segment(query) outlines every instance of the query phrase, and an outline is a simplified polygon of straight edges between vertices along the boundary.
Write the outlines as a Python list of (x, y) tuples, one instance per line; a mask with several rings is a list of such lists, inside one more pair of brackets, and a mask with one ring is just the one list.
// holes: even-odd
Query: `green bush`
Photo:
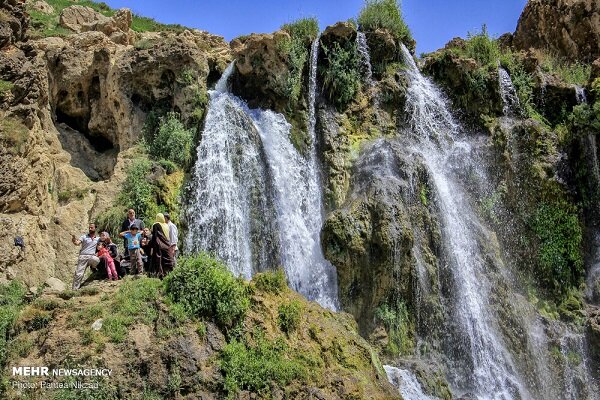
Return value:
[(569, 203), (563, 201), (554, 203), (542, 203), (535, 212), (532, 223), (534, 233), (539, 242), (538, 255), (538, 264), (540, 268), (538, 275), (544, 285), (554, 293), (558, 295), (566, 293), (570, 288), (578, 286), (584, 273), (584, 266), (582, 258), (582, 229), (579, 221), (577, 208)]
[(583, 64), (578, 62), (572, 63), (560, 60), (559, 58), (548, 55), (544, 55), (540, 66), (543, 71), (549, 74), (554, 74), (561, 78), (564, 82), (576, 85), (583, 86), (587, 84), (591, 73), (591, 64)]
[(256, 288), (262, 291), (275, 294), (278, 294), (284, 291), (287, 287), (287, 282), (285, 273), (283, 269), (281, 267), (275, 271), (268, 271), (261, 273), (256, 274), (253, 278)]
[(120, 232), (121, 226), (126, 214), (126, 210), (127, 210), (125, 206), (113, 206), (98, 215), (96, 219), (97, 226), (99, 232), (105, 231), (109, 233), (114, 241)]
[(319, 28), (318, 19), (314, 18), (302, 18), (290, 23), (285, 24), (281, 26), (281, 29), (289, 33), (291, 37), (301, 40), (305, 44), (309, 44), (316, 39), (319, 33)]
[(412, 333), (414, 329), (412, 325), (407, 307), (404, 302), (398, 301), (391, 305), (385, 303), (379, 306), (375, 311), (375, 315), (376, 319), (382, 322), (385, 328), (389, 338), (387, 349), (388, 352), (393, 355), (408, 354), (414, 346)]
[(295, 380), (304, 380), (308, 373), (308, 369), (305, 360), (290, 354), (284, 340), (280, 339), (273, 341), (266, 340), (262, 331), (256, 331), (255, 336), (255, 345), (249, 345), (239, 341), (233, 340), (225, 346), (221, 354), (221, 369), (225, 377), (225, 389), (230, 399), (240, 390), (248, 390), (264, 395), (269, 395), (272, 381), (280, 386), (284, 386)]
[(17, 281), (12, 281), (7, 285), (0, 285), (0, 367), (3, 367), (6, 360), (7, 352), (7, 344), (11, 337), (11, 331), (21, 308), (24, 302), (24, 297), (26, 293), (25, 287)]
[(368, 31), (373, 31), (377, 29), (383, 29), (388, 30), (398, 40), (405, 43), (413, 42), (411, 33), (408, 27), (402, 17), (400, 2), (393, 0), (366, 0), (365, 4), (360, 13), (358, 19), (358, 23), (361, 30)]
[(213, 318), (218, 325), (223, 328), (231, 328), (243, 320), (250, 303), (249, 295), (244, 282), (241, 278), (236, 278), (229, 272), (224, 264), (204, 253), (202, 253), (194, 257), (184, 258), (178, 262), (178, 267), (164, 279), (165, 291), (171, 300), (181, 304), (189, 315), (202, 318)]
[(3, 80), (0, 79), (0, 96), (2, 96), (8, 93), (13, 89), (14, 85), (12, 82)]
[(465, 48), (467, 57), (475, 59), (481, 66), (496, 66), (500, 55), (500, 48), (496, 40), (489, 36), (485, 23), (481, 28), (481, 32), (475, 33), (468, 32), (466, 46)]
[(324, 91), (329, 98), (336, 106), (340, 110), (345, 109), (349, 103), (355, 99), (361, 85), (361, 75), (359, 69), (359, 63), (355, 41), (348, 41), (342, 45), (335, 41), (332, 48), (323, 47), (324, 56), (326, 60), (325, 66), (321, 68), (321, 73)]
[(159, 127), (156, 135), (150, 143), (149, 148), (150, 155), (155, 158), (170, 161), (180, 166), (185, 168), (191, 159), (191, 153), (194, 135), (192, 131), (186, 129), (176, 113), (169, 113), (165, 116), (160, 118)]
[[(152, 163), (148, 160), (143, 158), (139, 158), (134, 160), (127, 170), (126, 178), (121, 192), (118, 201), (125, 209), (132, 208), (136, 211), (137, 217), (143, 219), (153, 219), (158, 210), (156, 202), (156, 195), (154, 186), (148, 181), (148, 177), (151, 173), (152, 169)], [(117, 211), (112, 210), (113, 213)]]
[(302, 305), (298, 300), (294, 300), (287, 303), (281, 304), (278, 309), (278, 324), (281, 330), (286, 333), (290, 333), (296, 330), (299, 326), (302, 313), (303, 309)]
[(177, 171), (177, 165), (171, 161), (162, 159), (163, 160), (159, 160), (158, 164), (164, 169), (167, 174), (171, 174)]

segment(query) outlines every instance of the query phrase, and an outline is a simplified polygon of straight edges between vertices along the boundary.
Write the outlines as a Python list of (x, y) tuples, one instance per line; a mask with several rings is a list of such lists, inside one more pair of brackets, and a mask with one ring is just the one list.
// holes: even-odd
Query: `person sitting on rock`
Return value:
[(96, 255), (96, 247), (99, 239), (96, 235), (96, 226), (94, 223), (90, 223), (88, 229), (88, 234), (83, 235), (78, 239), (73, 235), (71, 235), (71, 240), (74, 245), (82, 245), (79, 253), (77, 266), (74, 275), (72, 289), (74, 290), (78, 290), (82, 283), (87, 267), (95, 268), (99, 264), (100, 260)]
[(100, 259), (104, 261), (107, 276), (108, 276), (107, 280), (119, 280), (113, 259), (110, 254), (108, 249), (106, 247), (104, 242), (99, 241), (97, 245), (97, 255)]
[(130, 270), (132, 274), (140, 274), (144, 272), (142, 259), (141, 256), (141, 235), (139, 231), (139, 227), (133, 223), (129, 230), (122, 232), (118, 235), (126, 240), (128, 253), (129, 258)]
[(113, 242), (108, 232), (105, 231), (100, 234), (100, 240), (104, 242), (105, 246), (113, 260), (115, 265), (115, 268), (119, 277), (122, 278), (125, 274), (125, 269), (120, 266), (118, 250), (118, 246)]

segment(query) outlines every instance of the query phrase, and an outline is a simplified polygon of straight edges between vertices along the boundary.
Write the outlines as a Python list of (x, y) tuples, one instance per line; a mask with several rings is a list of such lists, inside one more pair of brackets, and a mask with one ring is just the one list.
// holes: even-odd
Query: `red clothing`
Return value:
[(108, 277), (109, 280), (118, 280), (118, 274), (117, 274), (113, 258), (111, 256), (107, 248), (103, 247), (97, 252), (98, 257), (103, 258), (105, 259), (105, 263)]

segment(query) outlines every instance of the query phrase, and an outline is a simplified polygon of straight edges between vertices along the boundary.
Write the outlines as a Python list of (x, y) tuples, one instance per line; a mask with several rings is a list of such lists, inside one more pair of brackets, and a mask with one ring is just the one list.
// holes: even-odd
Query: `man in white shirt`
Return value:
[(175, 224), (171, 221), (169, 213), (164, 213), (165, 220), (169, 228), (169, 237), (171, 254), (173, 255), (174, 265), (175, 266), (179, 252), (178, 249), (178, 230)]
[(74, 245), (81, 245), (76, 270), (74, 276), (72, 289), (77, 290), (80, 288), (87, 268), (89, 265), (92, 269), (99, 264), (100, 260), (96, 255), (96, 249), (99, 239), (96, 235), (96, 227), (94, 223), (90, 223), (88, 234), (82, 236), (78, 239), (73, 235), (71, 235), (71, 240)]

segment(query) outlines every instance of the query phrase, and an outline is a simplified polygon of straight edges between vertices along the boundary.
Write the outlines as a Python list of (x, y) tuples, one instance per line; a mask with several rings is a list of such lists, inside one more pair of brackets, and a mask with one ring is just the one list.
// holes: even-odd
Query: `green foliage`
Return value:
[(127, 170), (127, 174), (122, 191), (119, 196), (118, 201), (125, 209), (132, 208), (136, 211), (137, 217), (143, 219), (153, 219), (158, 211), (156, 200), (156, 195), (154, 186), (147, 180), (152, 170), (152, 164), (149, 160), (142, 158), (135, 158)]
[(25, 287), (20, 283), (16, 281), (12, 281), (6, 285), (0, 285), (0, 367), (3, 367), (6, 359), (8, 349), (7, 346), (8, 342), (11, 338), (11, 331), (21, 308), (24, 302), (24, 297), (26, 293)]
[(161, 292), (162, 282), (157, 279), (145, 277), (127, 281), (122, 284), (117, 292), (112, 296), (110, 304), (107, 308), (112, 311), (103, 321), (101, 332), (110, 338), (114, 343), (119, 343), (123, 341), (128, 331), (128, 327), (136, 323), (143, 323), (147, 325), (153, 325), (158, 317), (157, 303), (160, 298)]
[(398, 40), (405, 43), (413, 42), (411, 33), (407, 25), (402, 18), (401, 6), (399, 1), (393, 0), (366, 0), (365, 4), (360, 13), (358, 19), (358, 24), (363, 31), (373, 31), (377, 29), (383, 29), (387, 30)]
[(348, 41), (342, 45), (337, 42), (334, 43), (332, 48), (323, 47), (324, 56), (326, 60), (325, 66), (321, 68), (321, 72), (324, 92), (340, 111), (345, 109), (349, 103), (355, 99), (361, 87), (361, 75), (359, 69), (359, 62), (356, 45), (355, 41)]
[(153, 47), (153, 42), (149, 39), (139, 39), (141, 40), (137, 40), (134, 44), (134, 47), (139, 50), (145, 50), (149, 49)]
[(264, 395), (269, 395), (272, 381), (282, 388), (294, 380), (304, 380), (308, 374), (308, 368), (305, 360), (290, 352), (284, 340), (280, 338), (274, 341), (267, 340), (262, 331), (256, 331), (253, 346), (240, 341), (233, 340), (224, 347), (221, 356), (221, 369), (225, 378), (225, 388), (229, 398), (233, 398), (239, 390), (248, 390)]
[(291, 333), (295, 331), (299, 326), (301, 316), (303, 310), (302, 305), (298, 300), (294, 300), (289, 302), (282, 304), (278, 307), (278, 324), (281, 330), (286, 333)]
[(126, 213), (127, 208), (123, 206), (114, 206), (101, 213), (97, 216), (96, 221), (98, 228), (100, 232), (104, 231), (108, 232), (111, 236), (111, 238), (116, 238), (120, 232), (122, 222)]
[(163, 31), (180, 32), (184, 31), (187, 28), (179, 24), (164, 24), (157, 21), (151, 18), (138, 15), (134, 13), (132, 21), (131, 29), (136, 32), (161, 32)]
[(3, 96), (8, 93), (13, 89), (14, 85), (12, 82), (3, 80), (0, 79), (0, 96)]
[(296, 106), (300, 98), (302, 90), (303, 76), (304, 67), (308, 60), (310, 44), (317, 36), (319, 31), (318, 22), (315, 18), (304, 18), (284, 25), (280, 28), (289, 33), (291, 37), (279, 40), (277, 47), (278, 51), (286, 60), (289, 70), (286, 78), (285, 93), (282, 94), (289, 100), (289, 106), (292, 108)]
[(578, 130), (586, 133), (591, 132), (600, 132), (600, 99), (592, 105), (586, 104), (581, 104), (574, 107), (572, 112), (569, 117), (569, 121), (572, 127)]
[(12, 153), (20, 153), (22, 149), (27, 143), (29, 136), (29, 130), (19, 119), (12, 117), (7, 117), (0, 120), (0, 143)]
[(165, 116), (160, 118), (158, 130), (155, 137), (150, 141), (149, 150), (151, 156), (157, 159), (163, 159), (174, 163), (185, 168), (191, 159), (191, 153), (194, 135), (192, 131), (186, 129), (176, 113), (169, 113)]
[(491, 65), (496, 67), (500, 54), (500, 49), (496, 40), (489, 36), (485, 23), (481, 28), (481, 32), (475, 33), (468, 32), (465, 50), (468, 57), (476, 60), (480, 65), (485, 66)]
[(535, 212), (532, 221), (533, 231), (539, 242), (538, 261), (540, 270), (538, 274), (539, 278), (546, 287), (556, 294), (564, 294), (571, 288), (579, 284), (584, 272), (581, 249), (582, 243), (582, 229), (580, 224), (576, 207), (565, 201), (553, 203), (542, 203)]
[(162, 159), (157, 163), (163, 168), (164, 168), (167, 174), (171, 174), (177, 171), (177, 165), (171, 161)]
[(375, 311), (375, 315), (376, 319), (382, 322), (385, 328), (389, 338), (388, 342), (387, 351), (392, 355), (408, 354), (414, 346), (412, 333), (414, 330), (413, 323), (411, 322), (408, 310), (405, 304), (401, 301), (396, 301), (396, 304), (390, 305), (385, 303), (379, 306)]
[(236, 278), (229, 272), (224, 264), (204, 253), (200, 253), (196, 256), (182, 259), (178, 263), (178, 267), (165, 278), (164, 283), (166, 292), (171, 300), (182, 305), (188, 314), (195, 317), (213, 318), (219, 326), (226, 329), (231, 328), (242, 321), (250, 304), (249, 295), (244, 282), (241, 278)]
[(554, 57), (549, 55), (545, 55), (542, 60), (540, 66), (542, 70), (547, 73), (556, 75), (563, 81), (567, 83), (576, 85), (583, 86), (588, 82), (591, 72), (591, 64), (583, 64), (578, 62), (572, 63), (560, 60), (558, 57)]
[(287, 282), (285, 273), (283, 269), (281, 267), (275, 271), (268, 271), (261, 273), (256, 274), (253, 278), (256, 288), (262, 291), (274, 294), (278, 294), (282, 292), (287, 289)]

